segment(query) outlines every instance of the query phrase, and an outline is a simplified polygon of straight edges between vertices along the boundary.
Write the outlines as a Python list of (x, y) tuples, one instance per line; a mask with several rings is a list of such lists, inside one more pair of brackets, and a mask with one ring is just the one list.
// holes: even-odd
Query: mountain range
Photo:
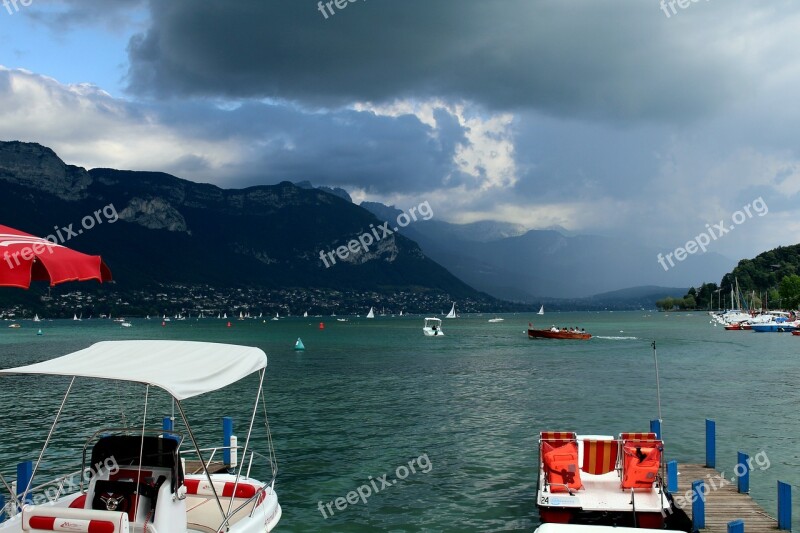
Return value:
[[(78, 228), (83, 217), (105, 210), (119, 218), (95, 224), (65, 244), (78, 250), (103, 255), (118, 282), (129, 287), (143, 287), (158, 283), (208, 284), (213, 286), (306, 287), (354, 290), (437, 292), (454, 299), (490, 302), (500, 299), (532, 305), (564, 298), (564, 306), (638, 305), (669, 295), (679, 296), (688, 286), (725, 272), (731, 262), (710, 252), (665, 273), (656, 260), (657, 251), (646, 246), (598, 236), (570, 234), (561, 228), (528, 231), (521, 225), (490, 221), (459, 225), (434, 219), (419, 219), (397, 232), (382, 236), (375, 231), (384, 221), (395, 220), (402, 211), (376, 202), (354, 203), (346, 190), (290, 182), (232, 190), (188, 181), (168, 174), (99, 168), (88, 170), (64, 163), (52, 150), (39, 144), (0, 141), (0, 208), (3, 223), (43, 237), (71, 223)], [(350, 252), (345, 248), (351, 241), (370, 232), (374, 237), (368, 251)], [(644, 286), (632, 292), (610, 292), (633, 286)]]
[[(551, 298), (578, 299), (633, 287), (689, 287), (710, 279), (718, 279), (736, 263), (712, 251), (696, 256), (665, 271), (656, 259), (660, 250), (634, 242), (602, 236), (571, 234), (560, 228), (526, 231), (518, 225), (495, 222), (483, 222), (459, 225), (433, 219), (426, 221), (417, 221), (400, 231), (419, 244), (423, 253), (475, 288), (502, 299), (534, 303)], [(373, 201), (360, 204), (382, 220), (393, 220), (401, 211)]]
[[(44, 237), (71, 223), (78, 229), (83, 218), (104, 209), (118, 215), (119, 220), (95, 224), (64, 244), (80, 251), (102, 255), (118, 283), (141, 287), (158, 283), (203, 283), (217, 286), (316, 287), (390, 292), (399, 290), (438, 291), (455, 299), (494, 300), (467, 285), (424, 254), (416, 243), (398, 233), (380, 237), (368, 250), (349, 254), (343, 259), (334, 252), (381, 223), (373, 214), (333, 192), (300, 187), (289, 182), (229, 191), (213, 185), (196, 183), (162, 173), (125, 171), (103, 168), (89, 170), (65, 164), (52, 150), (34, 143), (0, 142), (0, 211), (4, 224)], [(320, 255), (331, 251), (335, 253), (327, 268)]]

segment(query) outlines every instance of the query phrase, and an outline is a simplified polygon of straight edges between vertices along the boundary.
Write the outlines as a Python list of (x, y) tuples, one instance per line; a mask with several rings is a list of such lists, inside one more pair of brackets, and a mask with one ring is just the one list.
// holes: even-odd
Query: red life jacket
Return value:
[(547, 482), (551, 485), (549, 488), (550, 492), (568, 492), (568, 488), (574, 490), (578, 490), (583, 488), (580, 477), (580, 471), (578, 465), (578, 448), (576, 442), (571, 442), (557, 448), (553, 448), (549, 443), (543, 441), (542, 446), (543, 459)]
[(626, 443), (623, 448), (624, 457), (623, 472), (623, 477), (621, 485), (621, 489), (652, 489), (654, 483), (658, 474), (660, 465), (661, 451), (662, 447), (660, 441), (650, 441), (652, 442)]

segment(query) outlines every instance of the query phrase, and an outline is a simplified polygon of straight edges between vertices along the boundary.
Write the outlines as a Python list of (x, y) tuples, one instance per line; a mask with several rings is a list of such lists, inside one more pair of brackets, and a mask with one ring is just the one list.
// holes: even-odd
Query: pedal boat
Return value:
[(671, 497), (667, 494), (661, 473), (663, 453), (663, 444), (654, 433), (621, 433), (619, 437), (587, 435), (579, 436), (572, 432), (559, 432), (548, 431), (540, 433), (539, 448), (539, 470), (537, 482), (537, 505), (542, 523), (581, 524), (600, 524), (629, 527), (662, 529), (668, 514), (672, 513)]

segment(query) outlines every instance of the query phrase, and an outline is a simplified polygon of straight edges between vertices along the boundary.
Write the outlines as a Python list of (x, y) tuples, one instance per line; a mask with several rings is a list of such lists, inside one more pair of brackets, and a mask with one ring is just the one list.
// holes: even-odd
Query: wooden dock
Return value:
[(777, 530), (778, 522), (758, 505), (748, 494), (738, 493), (736, 479), (731, 476), (723, 479), (717, 470), (700, 465), (694, 464), (678, 464), (678, 492), (674, 494), (676, 506), (680, 507), (691, 519), (692, 513), (692, 505), (691, 498), (685, 498), (688, 491), (691, 495), (692, 481), (705, 480), (705, 528), (699, 531), (710, 533), (726, 533), (729, 522), (739, 519), (743, 520), (746, 533), (773, 533)]
[[(185, 463), (185, 474), (196, 474), (203, 473), (203, 467), (201, 461), (197, 460), (187, 460)], [(229, 467), (221, 461), (213, 461), (207, 465), (209, 473), (213, 474), (218, 473), (226, 473)]]

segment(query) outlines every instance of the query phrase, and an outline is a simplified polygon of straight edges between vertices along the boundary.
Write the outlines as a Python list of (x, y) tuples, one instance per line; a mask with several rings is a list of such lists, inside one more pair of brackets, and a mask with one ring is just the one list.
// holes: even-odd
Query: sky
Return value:
[(575, 233), (607, 235), (674, 251), (721, 221), (736, 229), (713, 239), (706, 249), (736, 260), (800, 241), (800, 105), (800, 5), (788, 0), (681, 0), (600, 0), (341, 0), (328, 4), (304, 0), (45, 0), (8, 0), (0, 9), (0, 140), (34, 141), (53, 148), (65, 162), (79, 166), (159, 171), (228, 188), (304, 180), (347, 189), (356, 201), (380, 201), (404, 209), (428, 200), (438, 219), (459, 223), (494, 219), (536, 229), (558, 226)]

